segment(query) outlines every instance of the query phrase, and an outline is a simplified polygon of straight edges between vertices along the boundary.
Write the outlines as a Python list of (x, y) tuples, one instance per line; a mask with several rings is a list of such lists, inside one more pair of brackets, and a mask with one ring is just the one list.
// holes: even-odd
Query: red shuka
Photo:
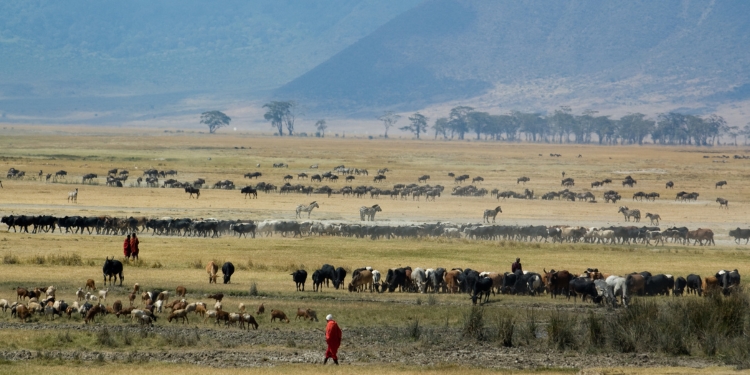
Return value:
[(334, 320), (330, 320), (327, 324), (326, 331), (326, 340), (328, 347), (326, 353), (326, 358), (331, 358), (337, 361), (337, 352), (341, 342), (342, 335), (342, 331)]
[(124, 240), (123, 247), (123, 252), (125, 257), (130, 257), (131, 253), (131, 249), (130, 242), (131, 242), (129, 238), (127, 238)]
[(133, 255), (137, 256), (139, 253), (139, 241), (137, 237), (132, 237), (130, 243), (130, 248)]

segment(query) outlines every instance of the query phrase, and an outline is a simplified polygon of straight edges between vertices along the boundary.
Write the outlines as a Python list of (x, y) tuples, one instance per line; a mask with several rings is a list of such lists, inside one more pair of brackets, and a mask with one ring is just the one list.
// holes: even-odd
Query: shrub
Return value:
[(478, 306), (472, 306), (468, 313), (464, 314), (464, 320), (462, 330), (463, 336), (480, 340), (484, 340), (486, 337), (485, 331), (484, 312), (483, 308)]
[(576, 338), (577, 332), (575, 332), (576, 326), (576, 318), (570, 314), (557, 310), (550, 316), (549, 324), (547, 328), (548, 340), (549, 345), (554, 348), (559, 350), (574, 349), (576, 345)]
[(201, 260), (199, 259), (197, 259), (193, 261), (188, 263), (189, 268), (198, 269), (203, 269), (204, 267)]
[(419, 324), (419, 320), (420, 319), (416, 318), (412, 320), (412, 322), (407, 325), (407, 333), (408, 337), (415, 341), (419, 339), (422, 333), (422, 329)]
[(249, 295), (252, 296), (258, 296), (259, 294), (256, 282), (252, 282), (249, 291)]
[(515, 320), (513, 316), (509, 312), (505, 312), (505, 313), (496, 317), (496, 335), (495, 339), (500, 342), (502, 346), (509, 347), (513, 347), (513, 339), (515, 328)]
[(18, 257), (18, 256), (11, 254), (5, 254), (3, 257), (3, 264), (18, 264), (20, 261)]

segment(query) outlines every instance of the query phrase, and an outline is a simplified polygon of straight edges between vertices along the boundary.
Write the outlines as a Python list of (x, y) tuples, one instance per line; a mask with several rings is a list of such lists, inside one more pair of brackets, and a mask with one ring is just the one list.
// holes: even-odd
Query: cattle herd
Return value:
[[(155, 219), (144, 217), (119, 218), (106, 216), (91, 217), (81, 216), (55, 217), (51, 216), (10, 215), (2, 217), (1, 222), (11, 230), (26, 233), (49, 233), (78, 234), (119, 235), (136, 232), (164, 236), (219, 237), (223, 235), (236, 235), (240, 237), (270, 236), (276, 235), (297, 237), (306, 236), (333, 236), (376, 239), (409, 238), (463, 238), (473, 240), (497, 240), (531, 242), (575, 242), (605, 244), (629, 244), (664, 245), (669, 242), (685, 245), (715, 245), (714, 233), (711, 229), (699, 228), (692, 231), (686, 227), (674, 227), (663, 229), (653, 226), (625, 226), (591, 227), (556, 225), (550, 226), (538, 225), (521, 226), (515, 225), (431, 223), (408, 224), (400, 225), (271, 220), (264, 221), (174, 218), (167, 217)], [(744, 239), (746, 245), (750, 239), (750, 229), (736, 228), (728, 232), (738, 245)], [(372, 220), (376, 212), (380, 211), (379, 204), (371, 207), (361, 207), (362, 220)], [(494, 220), (495, 216), (502, 211), (499, 207), (485, 211), (485, 221)]]

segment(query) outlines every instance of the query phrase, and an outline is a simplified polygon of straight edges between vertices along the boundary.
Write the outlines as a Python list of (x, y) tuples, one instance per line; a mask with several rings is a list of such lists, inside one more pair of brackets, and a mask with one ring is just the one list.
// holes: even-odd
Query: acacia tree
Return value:
[(442, 133), (443, 139), (447, 139), (447, 132), (449, 128), (448, 119), (444, 117), (440, 118), (438, 118), (435, 122), (432, 128), (435, 130), (435, 139), (437, 139), (438, 135)]
[(450, 127), (452, 132), (458, 133), (459, 139), (464, 140), (464, 134), (469, 131), (469, 113), (475, 109), (473, 107), (465, 106), (459, 106), (454, 108), (450, 111), (449, 120)]
[(227, 115), (220, 111), (209, 111), (201, 113), (201, 119), (200, 123), (208, 125), (210, 134), (214, 134), (216, 130), (222, 127), (228, 126), (231, 121), (231, 118), (227, 116)]
[(297, 104), (293, 101), (273, 101), (263, 105), (263, 108), (267, 108), (264, 118), (268, 121), (270, 121), (272, 126), (278, 129), (278, 134), (283, 137), (283, 129), (285, 125), (289, 135), (293, 135)]
[(385, 129), (384, 138), (388, 138), (388, 131), (391, 127), (395, 125), (396, 123), (401, 117), (400, 115), (396, 114), (392, 111), (384, 111), (383, 115), (377, 118), (382, 121)]
[(409, 131), (415, 134), (418, 140), (420, 138), (420, 134), (426, 132), (427, 128), (427, 118), (418, 112), (409, 117), (411, 124), (400, 128), (400, 130)]
[(317, 121), (315, 125), (318, 132), (321, 138), (324, 137), (325, 130), (327, 129), (326, 121), (323, 119), (321, 119)]

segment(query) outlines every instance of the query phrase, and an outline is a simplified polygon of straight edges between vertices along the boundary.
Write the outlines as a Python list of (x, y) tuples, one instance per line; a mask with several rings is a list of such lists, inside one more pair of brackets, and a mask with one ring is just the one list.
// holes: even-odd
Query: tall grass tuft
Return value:
[(259, 294), (257, 286), (257, 283), (253, 281), (251, 284), (249, 291), (249, 295), (252, 296), (258, 296)]
[(3, 260), (3, 264), (18, 264), (21, 262), (20, 261), (19, 257), (13, 254), (4, 254), (3, 257), (2, 262)]
[(473, 338), (477, 340), (482, 341), (486, 339), (484, 312), (483, 307), (476, 306), (472, 306), (470, 311), (464, 314), (464, 319), (462, 328), (462, 332), (465, 337)]
[(204, 268), (202, 261), (199, 259), (197, 259), (193, 261), (188, 263), (188, 267), (190, 268), (197, 269), (203, 269), (203, 266)]
[(547, 329), (548, 339), (548, 344), (553, 348), (563, 351), (567, 349), (575, 349), (577, 344), (576, 338), (578, 333), (576, 330), (577, 319), (571, 314), (561, 311), (559, 309), (551, 314)]
[(414, 318), (407, 326), (407, 336), (414, 341), (419, 340), (422, 334), (422, 328), (419, 323), (419, 319), (418, 318)]
[(509, 311), (504, 311), (495, 317), (495, 338), (499, 343), (505, 347), (513, 347), (513, 339), (516, 326), (515, 323), (515, 318)]

